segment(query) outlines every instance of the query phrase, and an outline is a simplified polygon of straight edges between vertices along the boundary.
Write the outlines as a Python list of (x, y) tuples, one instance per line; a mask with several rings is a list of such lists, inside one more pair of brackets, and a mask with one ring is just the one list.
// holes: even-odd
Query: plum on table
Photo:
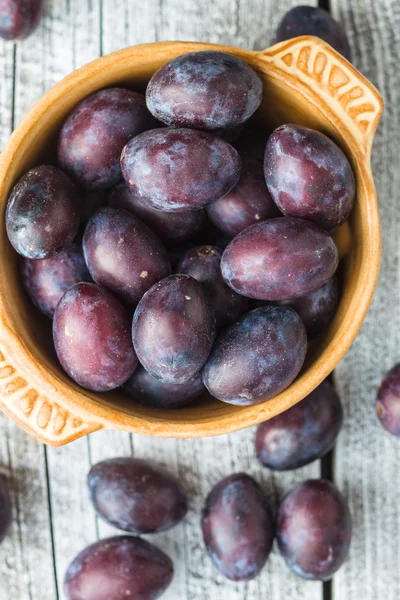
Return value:
[(234, 581), (248, 581), (257, 576), (265, 564), (271, 551), (274, 535), (274, 524), (262, 489), (254, 479), (245, 473), (237, 473), (225, 478), (216, 485), (209, 494), (204, 505), (201, 524), (204, 541), (207, 551), (214, 564), (224, 576)]

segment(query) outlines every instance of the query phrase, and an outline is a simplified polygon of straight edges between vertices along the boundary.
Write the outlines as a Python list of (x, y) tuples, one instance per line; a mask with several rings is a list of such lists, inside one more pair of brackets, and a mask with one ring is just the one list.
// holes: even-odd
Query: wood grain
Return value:
[[(22, 497), (16, 479), (23, 475), (22, 471), (18, 471), (14, 445), (10, 447), (12, 437), (22, 435), (16, 425), (1, 414), (0, 419), (0, 451), (1, 473), (7, 477), (11, 485), (12, 491), (13, 513), (13, 523), (9, 534), (3, 542), (1, 550), (6, 560), (0, 560), (0, 596), (5, 598), (9, 595), (18, 598), (30, 598), (27, 578), (20, 575), (25, 571), (26, 563), (24, 553), (25, 544), (22, 544), (22, 524), (19, 516), (20, 512), (19, 508)], [(0, 77), (2, 84), (0, 88), (0, 147), (3, 148), (11, 132), (13, 123), (13, 95), (15, 52), (15, 45), (0, 41)]]
[(378, 88), (384, 97), (386, 105), (382, 122), (377, 134), (373, 154), (373, 168), (380, 204), (383, 238), (383, 256), (380, 280), (369, 315), (352, 349), (336, 371), (336, 383), (346, 406), (347, 418), (336, 449), (334, 468), (336, 483), (348, 497), (354, 521), (354, 535), (349, 560), (336, 576), (333, 583), (333, 596), (335, 600), (394, 600), (400, 598), (400, 510), (399, 506), (400, 488), (399, 472), (400, 456), (400, 445), (398, 440), (386, 433), (377, 420), (374, 406), (377, 388), (384, 373), (400, 359), (400, 272), (399, 268), (400, 246), (399, 236), (400, 220), (399, 190), (400, 186), (399, 154), (400, 124), (400, 77), (398, 67), (400, 56), (400, 3), (396, 0), (333, 0), (332, 7), (334, 16), (343, 22), (352, 46), (354, 63)]

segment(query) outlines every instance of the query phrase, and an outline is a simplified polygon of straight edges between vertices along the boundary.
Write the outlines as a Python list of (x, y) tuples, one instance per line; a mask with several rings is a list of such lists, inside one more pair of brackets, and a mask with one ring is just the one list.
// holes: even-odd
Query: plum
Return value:
[(187, 500), (185, 492), (177, 480), (165, 470), (146, 460), (127, 457), (103, 460), (92, 467), (88, 476), (88, 484), (91, 500), (98, 515), (111, 525), (125, 531), (142, 534), (154, 533), (167, 530), (177, 525), (183, 518), (187, 511)]
[(222, 250), (214, 246), (199, 246), (187, 251), (179, 261), (175, 268), (176, 272), (188, 275), (194, 278), (202, 284), (208, 293), (211, 300), (216, 320), (216, 326), (220, 327), (233, 322), (243, 313), (248, 309), (248, 302), (246, 298), (237, 294), (229, 287), (224, 282), (221, 275), (220, 264), (222, 254)]
[(0, 476), (0, 542), (3, 540), (7, 533), (11, 524), (12, 518), (12, 507), (10, 494), (6, 479), (2, 476)]
[(272, 199), (265, 182), (262, 162), (250, 157), (242, 159), (243, 165), (242, 174), (236, 186), (227, 194), (207, 207), (207, 215), (211, 222), (226, 235), (233, 237), (249, 226), (265, 219), (283, 216)]
[(231, 190), (239, 180), (241, 165), (240, 157), (235, 149), (225, 141), (206, 132), (187, 129), (164, 128), (145, 132), (131, 140), (124, 148), (121, 158), (122, 173), (128, 186), (137, 199), (156, 209), (168, 212), (185, 212), (197, 210), (217, 200)]
[(226, 283), (238, 293), (254, 299), (275, 301), (300, 297), (320, 287), (334, 275), (339, 261), (338, 251), (334, 242), (328, 233), (315, 224), (302, 219), (288, 218), (281, 217), (267, 220), (249, 227), (236, 236), (225, 250), (221, 260), (221, 272)]
[(66, 373), (81, 386), (94, 391), (106, 391), (119, 387), (133, 374), (138, 362), (132, 344), (130, 333), (131, 318), (128, 312), (114, 297), (109, 291), (92, 283), (80, 283), (67, 290), (56, 307), (53, 323), (53, 335), (56, 352), (59, 360)]
[(307, 339), (305, 329), (298, 315), (290, 308), (270, 306), (258, 308), (246, 314), (236, 323), (223, 330), (218, 337), (203, 370), (203, 382), (213, 396), (225, 402), (242, 406), (256, 404), (272, 398), (289, 386), (298, 374), (304, 362), (307, 349)]
[(183, 407), (190, 403), (204, 392), (205, 388), (200, 374), (195, 375), (193, 378), (182, 384), (165, 383), (157, 379), (147, 372), (143, 367), (139, 366), (134, 373), (123, 386), (123, 389), (137, 401), (147, 406), (170, 409)]
[(376, 407), (377, 415), (383, 427), (393, 435), (400, 438), (400, 364), (397, 364), (388, 372), (383, 380), (378, 393), (376, 403)]
[(117, 536), (99, 541), (86, 548), (72, 561), (67, 570), (64, 581), (64, 590), (67, 600), (124, 600), (128, 597), (132, 600), (156, 600), (162, 595), (172, 581), (173, 573), (173, 564), (169, 557), (154, 545), (140, 538), (131, 536)]
[(48, 165), (43, 165), (33, 168), (24, 175), (13, 188), (9, 197), (6, 212), (6, 227), (9, 240), (16, 251), (24, 257), (34, 259), (43, 259), (53, 256), (73, 241), (79, 227), (78, 204), (78, 193), (77, 189), (69, 177), (58, 168)]
[(318, 7), (306, 6), (296, 6), (287, 12), (281, 21), (277, 30), (276, 41), (279, 42), (305, 35), (310, 35), (318, 37), (322, 39), (332, 46), (335, 50), (344, 56), (347, 60), (351, 61), (351, 50), (347, 36), (345, 32), (338, 22), (331, 17), (326, 11)]
[(352, 528), (351, 517), (347, 503), (339, 491), (330, 481), (320, 479), (307, 481), (297, 485), (284, 499), (279, 508), (277, 527), (277, 538), (279, 548), (289, 567), (298, 575), (306, 579), (319, 580), (324, 581), (330, 579), (343, 563), (348, 553), (350, 545)]
[(171, 275), (153, 286), (142, 298), (135, 311), (132, 328), (132, 337), (134, 346), (141, 363), (151, 375), (166, 383), (184, 383), (191, 379), (200, 371), (210, 352), (215, 336), (215, 319), (210, 299), (202, 285), (195, 279), (186, 275)]
[(231, 128), (246, 122), (259, 106), (262, 98), (262, 81), (255, 71), (241, 60), (227, 53), (216, 51), (201, 51), (188, 53), (171, 60), (154, 74), (147, 87), (146, 100), (150, 112), (158, 119), (168, 125), (198, 129), (217, 130)]
[(206, 222), (206, 218), (203, 210), (192, 211), (183, 213), (174, 213), (161, 211), (143, 203), (132, 193), (124, 182), (120, 182), (109, 191), (108, 205), (114, 208), (124, 209), (132, 213), (140, 219), (153, 231), (166, 246), (174, 246), (191, 239), (199, 233), (205, 226)]
[(42, 13), (43, 0), (1, 0), (0, 5), (0, 37), (6, 40), (22, 40), (28, 37), (36, 28), (40, 20)]
[(83, 247), (85, 259), (90, 273), (95, 282), (108, 288), (124, 303), (129, 306), (136, 306), (141, 297), (152, 285), (169, 275), (171, 271), (167, 251), (153, 232), (136, 217), (128, 211), (105, 207), (97, 211), (86, 226), (83, 238)]
[(350, 163), (341, 149), (329, 138), (320, 132), (297, 125), (289, 124), (278, 127), (269, 138), (266, 148), (264, 162), (265, 179), (270, 193), (275, 203), (285, 216), (303, 218), (314, 222), (330, 232), (338, 228), (348, 217), (354, 205), (355, 193), (355, 178)]
[(58, 161), (60, 165), (83, 189), (90, 190), (106, 189), (117, 183), (121, 179), (120, 156), (123, 149), (130, 139), (148, 129), (155, 127), (155, 122), (146, 108), (144, 95), (124, 88), (110, 88), (97, 91), (80, 102), (71, 112), (62, 126), (58, 143)]
[(216, 567), (221, 571), (224, 576), (234, 581), (247, 581), (257, 576), (266, 562), (271, 551), (274, 535), (274, 524), (263, 491), (253, 478), (243, 473), (238, 473), (225, 478), (214, 487), (206, 499), (202, 514), (202, 531), (205, 545), (208, 553)]
[(308, 338), (312, 339), (322, 332), (329, 324), (337, 310), (340, 298), (340, 292), (338, 280), (336, 276), (330, 279), (322, 286), (310, 292), (304, 296), (298, 298), (280, 301), (278, 305), (291, 307), (298, 313), (306, 328)]
[(340, 400), (331, 384), (326, 380), (301, 401), (282, 413), (258, 426), (256, 434), (255, 445), (256, 455), (263, 465), (277, 471), (296, 469), (324, 456), (332, 447), (340, 430), (343, 420), (343, 410)]
[(21, 272), (23, 285), (27, 293), (31, 300), (41, 312), (52, 319), (58, 303), (63, 295), (69, 288), (78, 283), (92, 280), (86, 265), (83, 254), (81, 245), (76, 241), (53, 257), (45, 259), (39, 260), (23, 258), (21, 264)]

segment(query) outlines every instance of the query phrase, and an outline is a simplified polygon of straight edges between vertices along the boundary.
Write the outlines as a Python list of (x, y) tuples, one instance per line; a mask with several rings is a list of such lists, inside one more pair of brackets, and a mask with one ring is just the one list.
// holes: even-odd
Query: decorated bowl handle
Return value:
[(310, 100), (321, 104), (321, 99), (333, 116), (339, 117), (341, 122), (347, 126), (348, 131), (356, 140), (361, 152), (366, 155), (370, 155), (374, 135), (383, 110), (383, 100), (376, 88), (355, 68), (329, 45), (318, 38), (308, 36), (304, 36), (277, 44), (264, 51), (257, 53), (261, 71), (263, 62), (267, 62), (269, 71), (274, 70), (280, 74), (284, 73), (286, 81), (290, 84), (291, 77), (302, 84), (304, 93)]
[(30, 384), (21, 373), (14, 361), (10, 361), (6, 356), (4, 349), (0, 348), (0, 409), (15, 421), (26, 431), (43, 443), (56, 446), (65, 444), (91, 432), (101, 429), (103, 425), (88, 416), (88, 420), (81, 414), (74, 414), (70, 407), (66, 409), (47, 398)]

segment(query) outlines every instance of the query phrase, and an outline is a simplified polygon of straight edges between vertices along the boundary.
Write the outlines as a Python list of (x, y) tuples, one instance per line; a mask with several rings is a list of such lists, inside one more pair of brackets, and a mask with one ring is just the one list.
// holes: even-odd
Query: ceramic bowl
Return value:
[[(198, 43), (165, 42), (131, 47), (96, 60), (71, 74), (42, 97), (26, 116), (14, 132), (0, 158), (0, 201), (2, 210), (0, 238), (0, 408), (28, 432), (45, 443), (59, 445), (100, 429), (109, 428), (165, 437), (202, 437), (230, 432), (256, 424), (277, 415), (309, 394), (335, 367), (351, 346), (368, 310), (378, 278), (381, 245), (378, 207), (370, 165), (372, 141), (383, 107), (382, 100), (375, 88), (350, 64), (320, 39), (303, 37), (278, 44), (264, 51), (250, 51), (231, 47)], [(35, 310), (23, 292), (19, 276), (17, 258), (6, 236), (4, 214), (8, 196), (14, 184), (32, 166), (45, 162), (55, 162), (57, 135), (67, 114), (81, 99), (101, 88), (118, 85), (143, 90), (151, 75), (165, 63), (183, 53), (207, 49), (222, 50), (243, 59), (258, 72), (264, 82), (264, 99), (257, 116), (273, 127), (290, 121), (325, 132), (342, 147), (351, 161), (357, 179), (357, 197), (354, 209), (346, 227), (341, 229), (337, 238), (342, 254), (341, 270), (343, 293), (339, 309), (327, 332), (316, 344), (302, 373), (290, 387), (273, 399), (254, 406), (241, 407), (229, 405), (210, 398), (179, 410), (163, 410), (147, 407), (125, 396), (120, 391), (98, 394), (80, 388), (65, 375), (57, 362), (51, 340), (49, 321)]]

